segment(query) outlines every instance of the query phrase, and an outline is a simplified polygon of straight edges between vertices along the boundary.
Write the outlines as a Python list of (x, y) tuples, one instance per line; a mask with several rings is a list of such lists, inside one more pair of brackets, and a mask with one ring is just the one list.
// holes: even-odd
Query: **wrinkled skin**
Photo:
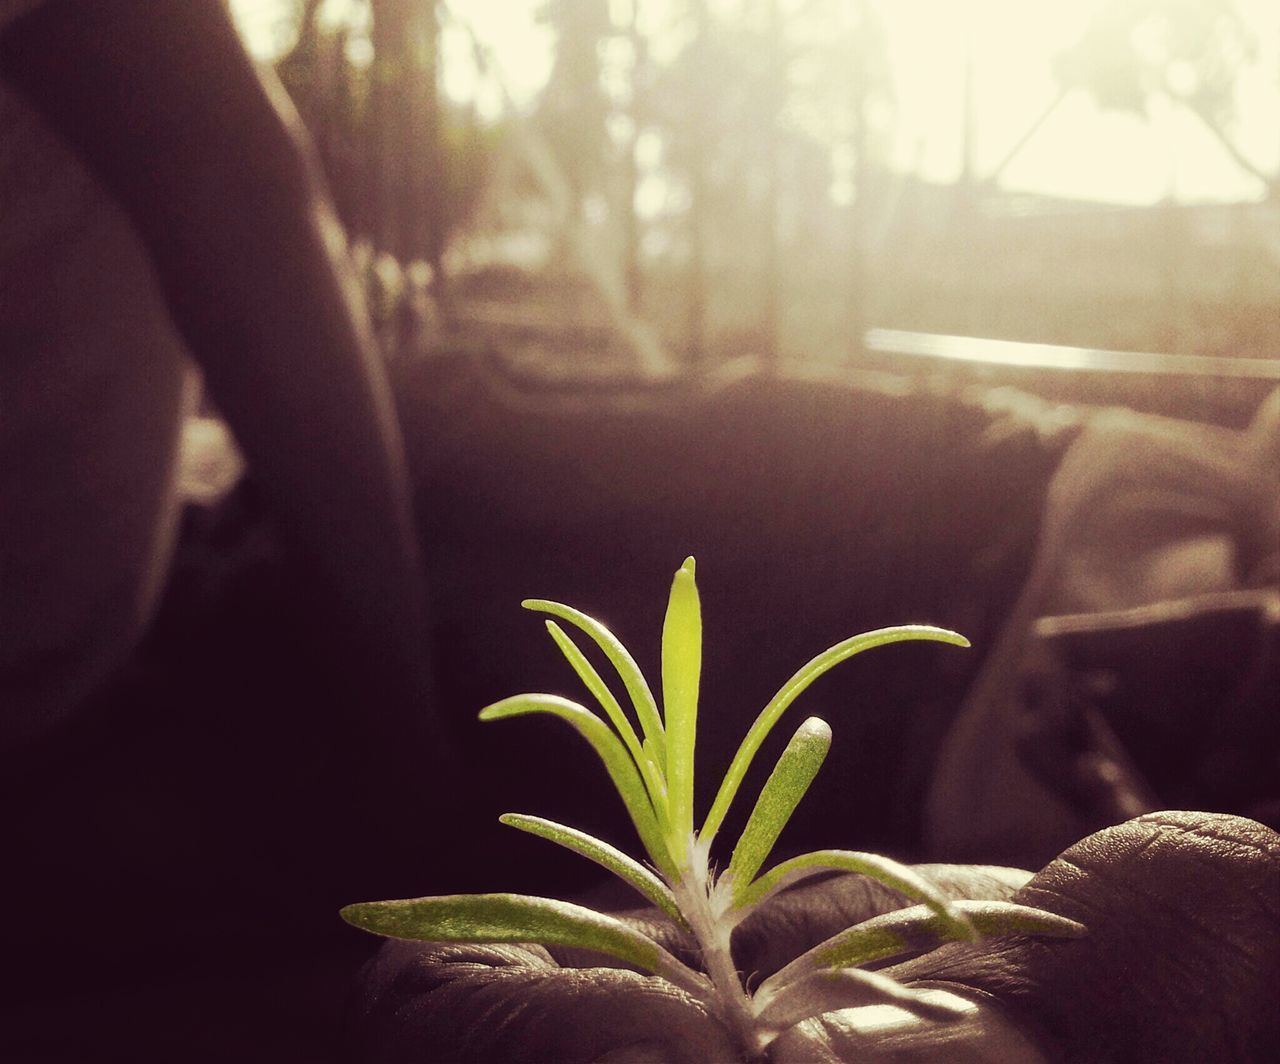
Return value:
[[(904, 981), (948, 988), (978, 1003), (970, 1017), (946, 1031), (920, 1024), (911, 1045), (852, 1025), (849, 1013), (833, 1013), (784, 1032), (769, 1048), (774, 1061), (949, 1060), (1108, 1062), (1269, 1061), (1280, 1044), (1280, 835), (1253, 821), (1217, 814), (1166, 812), (1142, 817), (1097, 833), (1070, 848), (1036, 875), (979, 866), (917, 866), (954, 896), (1013, 899), (1085, 922), (1091, 931), (1079, 940), (1004, 939), (946, 946), (886, 969)], [(738, 1059), (725, 1031), (701, 1006), (662, 980), (599, 964), (584, 954), (532, 946), (439, 946), (389, 941), (366, 970), (355, 1030), (356, 1058), (365, 1061), (706, 1062)], [(777, 898), (735, 931), (734, 950), (741, 971), (764, 977), (800, 951), (852, 923), (905, 904), (901, 896), (859, 876), (846, 875), (803, 886)], [(678, 949), (675, 930), (650, 911), (627, 913)]]

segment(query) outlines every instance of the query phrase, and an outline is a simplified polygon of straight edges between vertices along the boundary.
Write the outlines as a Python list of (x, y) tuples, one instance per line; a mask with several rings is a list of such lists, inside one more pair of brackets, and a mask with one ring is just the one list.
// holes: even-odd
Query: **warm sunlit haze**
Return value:
[[(1116, 0), (897, 0), (875, 3), (804, 3), (782, 0), (783, 37), (797, 43), (839, 34), (855, 22), (864, 6), (882, 22), (890, 84), (869, 115), (890, 140), (884, 154), (894, 168), (936, 182), (953, 182), (962, 169), (968, 98), (972, 174), (982, 178), (1001, 167), (1000, 188), (1085, 201), (1138, 205), (1162, 202), (1233, 202), (1258, 200), (1265, 189), (1261, 180), (1241, 167), (1199, 118), (1161, 93), (1152, 93), (1142, 114), (1105, 108), (1079, 89), (1059, 100), (1053, 58), (1078, 40), (1091, 19)], [(538, 0), (456, 0), (447, 7), (442, 43), (444, 90), (453, 98), (475, 102), (480, 112), (497, 115), (509, 100), (527, 106), (546, 83), (555, 45), (548, 27), (537, 18)], [(1237, 3), (1254, 52), (1238, 76), (1229, 133), (1243, 156), (1261, 171), (1280, 166), (1280, 139), (1273, 134), (1280, 103), (1280, 7), (1262, 0)], [(268, 61), (289, 47), (295, 5), (289, 0), (231, 0), (232, 9), (254, 55)], [(658, 51), (677, 48), (687, 35), (676, 0), (646, 0), (637, 14)], [(322, 19), (367, 29), (370, 14), (363, 0), (324, 0)], [(832, 137), (832, 196), (838, 203), (850, 195), (846, 150)], [(1154, 64), (1170, 46), (1157, 29), (1148, 28), (1135, 46)], [(471, 32), (491, 51), (500, 81), (476, 68)], [(807, 102), (803, 84), (794, 105), (798, 112), (821, 109), (832, 87), (818, 85)], [(1194, 90), (1196, 73), (1189, 62), (1169, 65), (1175, 89)], [(353, 62), (372, 53), (357, 31), (348, 45)], [(711, 10), (732, 13), (749, 6), (742, 0), (712, 0)], [(823, 114), (796, 114), (807, 127), (823, 126)], [(1037, 134), (1015, 153), (1019, 140), (1039, 122)], [(613, 2), (619, 21), (630, 4)], [(804, 69), (794, 69), (792, 81), (804, 81)]]

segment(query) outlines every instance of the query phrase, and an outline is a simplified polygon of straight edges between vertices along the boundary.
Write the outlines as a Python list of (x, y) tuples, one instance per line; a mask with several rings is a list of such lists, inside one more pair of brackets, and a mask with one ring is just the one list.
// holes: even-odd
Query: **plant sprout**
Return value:
[[(526, 814), (505, 813), (502, 823), (566, 847), (617, 875), (691, 936), (701, 956), (702, 970), (684, 963), (648, 935), (620, 919), (567, 901), (505, 893), (445, 896), (351, 904), (341, 914), (350, 924), (386, 937), (438, 942), (527, 942), (588, 948), (668, 980), (705, 1004), (734, 1036), (746, 1059), (757, 1057), (787, 1027), (834, 1009), (874, 1003), (894, 1004), (922, 1017), (947, 1021), (961, 1014), (949, 1005), (863, 966), (946, 942), (1015, 933), (1073, 937), (1084, 929), (1076, 922), (1033, 908), (1006, 902), (952, 900), (911, 868), (878, 854), (832, 849), (802, 854), (762, 871), (779, 835), (821, 767), (832, 740), (828, 724), (813, 716), (799, 726), (767, 780), (722, 872), (710, 862), (713, 845), (758, 749), (788, 707), (813, 681), (839, 663), (867, 649), (904, 640), (931, 640), (968, 647), (964, 636), (933, 626), (909, 625), (880, 629), (846, 639), (818, 655), (797, 671), (760, 712), (737, 750), (700, 827), (695, 828), (694, 763), (702, 642), (701, 610), (692, 556), (675, 573), (661, 637), (662, 711), (630, 653), (606, 627), (577, 609), (546, 600), (525, 600), (523, 607), (550, 615), (545, 623), (553, 639), (603, 711), (603, 718), (569, 699), (547, 694), (520, 694), (487, 706), (479, 715), (485, 722), (541, 712), (558, 716), (574, 727), (598, 754), (632, 821), (647, 858), (647, 864), (578, 829)], [(776, 894), (807, 877), (832, 870), (866, 874), (917, 903), (861, 922), (806, 951), (748, 992), (729, 952), (733, 928)], [(616, 671), (634, 709), (634, 724), (608, 685), (557, 620), (576, 628), (595, 643)]]

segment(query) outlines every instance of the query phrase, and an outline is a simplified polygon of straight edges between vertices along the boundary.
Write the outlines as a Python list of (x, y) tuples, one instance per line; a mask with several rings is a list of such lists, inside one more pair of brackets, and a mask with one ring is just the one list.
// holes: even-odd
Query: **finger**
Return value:
[(1263, 1060), (1280, 1044), (1280, 1010), (1275, 1009), (1275, 989), (1280, 983), (1280, 835), (1253, 820), (1217, 814), (1168, 812), (1151, 814), (1089, 836), (1046, 867), (1013, 899), (1085, 922), (1089, 933), (1076, 940), (1001, 939), (975, 945), (954, 944), (890, 969), (900, 980), (940, 982), (990, 995), (1015, 1022), (1041, 1039), (1053, 1060), (1090, 1061)]
[[(857, 873), (812, 879), (773, 897), (735, 929), (732, 941), (733, 954), (741, 972), (764, 979), (800, 954), (846, 928), (877, 915), (913, 904), (913, 900), (869, 877)], [(951, 898), (1007, 900), (1032, 877), (1030, 872), (994, 866), (931, 864), (912, 867)]]
[(926, 991), (936, 999), (943, 998), (950, 1004), (969, 1008), (961, 1018), (944, 1023), (926, 1021), (901, 1009), (883, 1005), (841, 1010), (801, 1023), (782, 1034), (770, 1047), (770, 1064), (848, 1064), (855, 1061), (872, 1060), (895, 1064), (1013, 1064), (1048, 1064), (1039, 1046), (1005, 1016), (944, 990)]
[(543, 948), (534, 946), (431, 946), (395, 941), (386, 943), (365, 975), (354, 1040), (354, 1059), (365, 1064), (420, 1064), (425, 1060), (446, 1060), (460, 1064), (543, 1062), (583, 1064), (600, 1060), (658, 1059), (679, 1064), (733, 1059), (733, 1049), (723, 1028), (702, 1005), (666, 981), (618, 968), (561, 968)]

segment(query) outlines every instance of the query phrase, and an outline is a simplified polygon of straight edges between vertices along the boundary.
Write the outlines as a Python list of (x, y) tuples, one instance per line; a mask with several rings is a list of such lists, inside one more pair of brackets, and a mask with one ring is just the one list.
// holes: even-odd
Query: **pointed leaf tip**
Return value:
[(542, 599), (524, 599), (521, 606), (532, 611), (549, 613), (570, 623), (591, 637), (612, 664), (623, 682), (634, 706), (643, 731), (645, 747), (651, 750), (651, 761), (658, 770), (665, 764), (665, 734), (655, 699), (632, 656), (612, 632), (597, 620), (578, 610), (560, 603)]
[(619, 919), (576, 904), (547, 898), (510, 894), (446, 895), (442, 896), (353, 904), (340, 909), (341, 918), (354, 926), (385, 937), (422, 941), (478, 943), (526, 942), (573, 946), (602, 952), (659, 975), (694, 994), (705, 993), (705, 977), (693, 972), (647, 935)]
[(695, 576), (696, 563), (695, 558), (691, 555), (686, 558), (682, 564), (681, 570), (686, 572), (691, 576)]
[(700, 602), (691, 558), (674, 575), (662, 631), (661, 658), (663, 698), (667, 744), (666, 759), (670, 840), (675, 851), (683, 848), (693, 829), (693, 779), (696, 721), (702, 658), (702, 626)]
[(910, 867), (878, 854), (839, 850), (824, 850), (803, 854), (782, 862), (757, 879), (739, 896), (735, 895), (735, 906), (740, 909), (759, 905), (777, 891), (816, 873), (833, 870), (858, 873), (874, 879), (914, 900), (922, 902), (940, 916), (948, 930), (949, 937), (968, 940), (975, 938), (976, 931), (966, 916), (929, 880)]
[(622, 742), (607, 724), (580, 704), (554, 695), (529, 693), (509, 697), (482, 709), (479, 715), (481, 721), (495, 720), (535, 713), (547, 713), (565, 720), (594, 748), (629, 813), (647, 853), (664, 873), (673, 870), (652, 804), (636, 765)]
[(931, 950), (944, 941), (973, 937), (973, 929), (982, 938), (1009, 935), (1033, 935), (1072, 939), (1086, 933), (1084, 925), (1053, 913), (1014, 903), (958, 899), (950, 901), (948, 907), (959, 911), (966, 918), (964, 928), (926, 905), (917, 905), (880, 914), (838, 933), (792, 961), (762, 983), (757, 993), (769, 996), (817, 969), (862, 966), (909, 952)]
[(576, 673), (604, 710), (640, 771), (656, 812), (665, 814), (665, 792), (657, 767), (644, 752), (633, 727), (605, 682), (571, 638), (554, 620), (547, 618), (544, 623), (549, 633)]

